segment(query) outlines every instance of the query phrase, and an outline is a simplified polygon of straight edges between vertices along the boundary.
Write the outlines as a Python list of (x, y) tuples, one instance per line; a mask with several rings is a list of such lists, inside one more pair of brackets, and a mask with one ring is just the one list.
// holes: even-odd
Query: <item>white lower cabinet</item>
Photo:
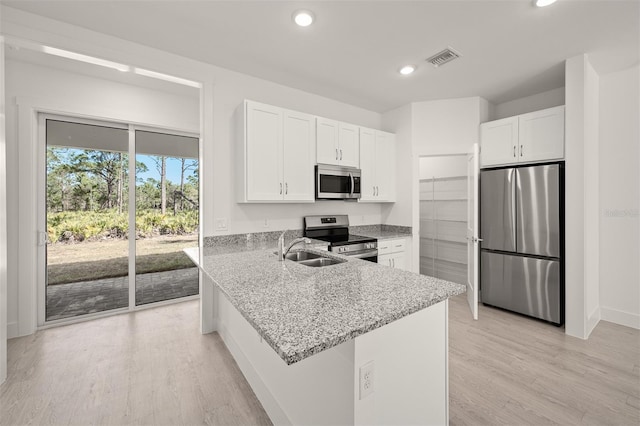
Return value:
[(378, 263), (387, 266), (398, 269), (409, 270), (407, 266), (405, 249), (406, 247), (406, 239), (403, 238), (396, 239), (378, 240)]

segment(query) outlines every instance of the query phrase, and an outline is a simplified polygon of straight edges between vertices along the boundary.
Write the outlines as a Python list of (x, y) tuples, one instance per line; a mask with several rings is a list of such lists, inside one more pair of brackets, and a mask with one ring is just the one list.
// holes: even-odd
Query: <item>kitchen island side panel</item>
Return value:
[[(290, 425), (303, 424), (327, 425), (426, 424), (446, 424), (448, 419), (447, 400), (447, 304), (446, 300), (288, 366), (263, 340), (255, 330), (231, 304), (220, 290), (215, 288), (218, 331), (274, 424)], [(374, 364), (374, 393), (361, 400), (359, 396), (359, 368), (372, 360)]]

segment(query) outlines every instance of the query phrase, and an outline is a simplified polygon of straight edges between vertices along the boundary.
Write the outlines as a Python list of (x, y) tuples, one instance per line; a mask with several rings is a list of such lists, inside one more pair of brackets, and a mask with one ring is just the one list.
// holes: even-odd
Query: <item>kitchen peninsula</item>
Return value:
[(212, 286), (214, 300), (214, 324), (274, 424), (446, 424), (448, 419), (447, 326), (447, 298), (465, 292), (465, 286), (319, 250), (323, 242), (315, 242), (303, 250), (344, 261), (338, 264), (322, 267), (311, 267), (288, 260), (278, 262), (274, 241), (231, 240), (206, 245), (200, 259), (198, 249), (184, 250), (203, 270), (202, 286)]

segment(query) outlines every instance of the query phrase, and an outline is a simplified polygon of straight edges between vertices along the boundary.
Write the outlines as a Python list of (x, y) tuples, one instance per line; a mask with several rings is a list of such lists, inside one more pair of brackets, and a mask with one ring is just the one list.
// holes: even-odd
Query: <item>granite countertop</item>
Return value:
[[(287, 364), (292, 364), (422, 309), (466, 291), (463, 285), (388, 267), (311, 248), (306, 250), (347, 261), (339, 264), (317, 268), (301, 265), (291, 261), (278, 262), (275, 252), (275, 243), (271, 242), (222, 244), (204, 248), (201, 268), (227, 297), (232, 304)], [(198, 248), (184, 250), (191, 258), (198, 260)]]
[(350, 233), (354, 234), (379, 239), (377, 240), (412, 237), (411, 227), (396, 226), (390, 225), (359, 225), (359, 226), (350, 226)]

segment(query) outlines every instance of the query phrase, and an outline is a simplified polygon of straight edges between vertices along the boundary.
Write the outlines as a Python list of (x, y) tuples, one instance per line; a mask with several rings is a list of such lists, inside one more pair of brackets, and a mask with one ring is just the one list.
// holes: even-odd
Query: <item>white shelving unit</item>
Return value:
[(420, 179), (420, 273), (462, 284), (466, 284), (467, 276), (467, 244), (466, 240), (467, 214), (467, 176), (461, 176), (455, 177)]

